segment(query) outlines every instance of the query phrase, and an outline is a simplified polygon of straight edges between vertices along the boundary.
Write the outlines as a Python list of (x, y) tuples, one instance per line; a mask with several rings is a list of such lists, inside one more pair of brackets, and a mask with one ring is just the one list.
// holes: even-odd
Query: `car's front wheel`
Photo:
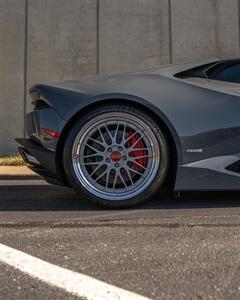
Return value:
[(66, 139), (63, 158), (65, 171), (69, 182), (80, 195), (90, 201), (104, 206), (121, 207), (134, 205), (150, 198), (161, 186), (165, 178), (169, 161), (168, 149), (166, 139), (161, 129), (153, 119), (147, 114), (141, 110), (126, 105), (105, 105), (97, 108), (89, 112), (80, 118), (71, 129)]

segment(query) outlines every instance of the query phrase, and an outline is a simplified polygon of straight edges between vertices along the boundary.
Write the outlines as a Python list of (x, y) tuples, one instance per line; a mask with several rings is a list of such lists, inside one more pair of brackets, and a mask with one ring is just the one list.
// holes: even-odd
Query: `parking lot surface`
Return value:
[[(129, 210), (104, 210), (89, 204), (76, 196), (74, 192), (67, 188), (51, 186), (37, 180), (33, 181), (0, 181), (0, 243), (52, 264), (102, 281), (125, 290), (153, 299), (240, 299), (240, 193), (183, 193), (180, 199), (175, 199), (172, 195), (164, 194), (157, 197), (150, 202)], [(1, 261), (0, 252), (0, 298), (9, 299), (75, 299), (78, 297), (65, 290), (41, 281)]]

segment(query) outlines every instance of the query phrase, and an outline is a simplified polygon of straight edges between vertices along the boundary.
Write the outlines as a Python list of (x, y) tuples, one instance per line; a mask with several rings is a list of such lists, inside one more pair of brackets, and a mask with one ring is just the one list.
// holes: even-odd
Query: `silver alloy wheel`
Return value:
[(145, 190), (151, 184), (159, 169), (161, 157), (160, 145), (153, 130), (141, 119), (129, 113), (119, 112), (104, 113), (94, 118), (82, 127), (75, 139), (72, 150), (72, 157), (73, 167), (76, 175), (81, 184), (90, 192), (96, 196), (108, 200), (125, 200), (136, 196)]

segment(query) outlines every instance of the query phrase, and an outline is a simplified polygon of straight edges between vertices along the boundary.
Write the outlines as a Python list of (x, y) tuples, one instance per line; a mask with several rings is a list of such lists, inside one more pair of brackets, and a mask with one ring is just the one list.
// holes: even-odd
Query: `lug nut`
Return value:
[(125, 160), (128, 158), (125, 156), (123, 156), (122, 159)]
[(122, 147), (119, 146), (118, 149), (120, 151), (122, 151)]
[(107, 157), (106, 162), (110, 162), (110, 159), (108, 158)]
[(116, 162), (115, 167), (119, 167), (119, 164), (117, 163)]
[(112, 152), (112, 149), (110, 148), (109, 147), (108, 152)]

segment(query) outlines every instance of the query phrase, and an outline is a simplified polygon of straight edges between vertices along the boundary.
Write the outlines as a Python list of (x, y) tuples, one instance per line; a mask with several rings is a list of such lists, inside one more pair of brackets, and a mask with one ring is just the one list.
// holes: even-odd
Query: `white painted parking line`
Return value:
[(0, 261), (13, 267), (39, 280), (52, 286), (60, 288), (74, 295), (90, 300), (149, 300), (149, 298), (144, 297), (126, 290), (114, 286), (86, 275), (69, 270), (52, 264), (15, 249), (0, 243)]

